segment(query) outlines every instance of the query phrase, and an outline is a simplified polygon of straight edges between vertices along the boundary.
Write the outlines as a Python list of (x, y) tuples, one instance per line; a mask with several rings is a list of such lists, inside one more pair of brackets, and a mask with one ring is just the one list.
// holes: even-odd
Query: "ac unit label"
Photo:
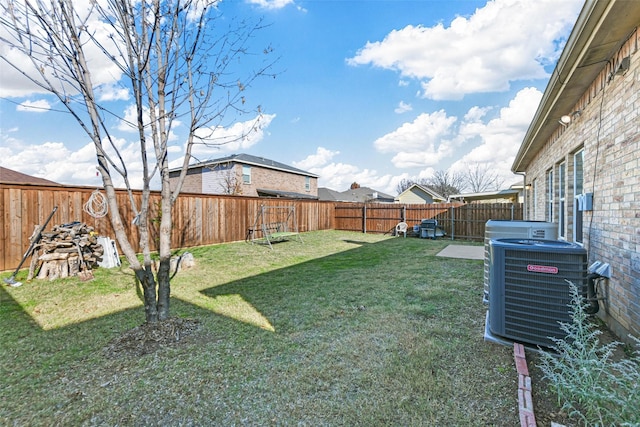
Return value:
[(536, 265), (529, 264), (526, 269), (530, 272), (546, 273), (551, 274), (557, 274), (558, 272), (558, 268), (554, 266), (550, 266)]

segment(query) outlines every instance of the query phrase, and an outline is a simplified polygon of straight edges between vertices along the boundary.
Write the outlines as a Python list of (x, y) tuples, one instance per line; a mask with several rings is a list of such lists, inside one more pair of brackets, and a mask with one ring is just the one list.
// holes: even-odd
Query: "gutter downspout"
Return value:
[(522, 175), (523, 177), (523, 220), (528, 220), (528, 206), (527, 187), (526, 176), (526, 172), (513, 172), (517, 175)]

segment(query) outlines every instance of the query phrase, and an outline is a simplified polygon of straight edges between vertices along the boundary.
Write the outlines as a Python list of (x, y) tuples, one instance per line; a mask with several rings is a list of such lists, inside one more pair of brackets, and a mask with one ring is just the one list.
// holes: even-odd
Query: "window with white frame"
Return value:
[(553, 215), (554, 193), (554, 176), (553, 169), (549, 169), (546, 174), (546, 222), (553, 222), (554, 218)]
[(242, 179), (244, 184), (251, 184), (251, 167), (246, 165), (243, 165), (242, 170)]
[(305, 179), (305, 189), (306, 191), (310, 191), (311, 185), (311, 178), (308, 176), (306, 176)]
[(583, 173), (584, 151), (585, 150), (581, 149), (573, 155), (573, 169), (574, 173), (573, 175), (574, 197), (573, 220), (573, 230), (574, 242), (579, 243), (583, 243), (583, 210), (579, 207), (578, 198), (584, 196), (584, 177)]
[(566, 164), (567, 163), (563, 162), (558, 165), (557, 173), (558, 177), (558, 215), (559, 237), (565, 239), (566, 237), (566, 228), (565, 223), (566, 215), (566, 206), (565, 202), (566, 194)]

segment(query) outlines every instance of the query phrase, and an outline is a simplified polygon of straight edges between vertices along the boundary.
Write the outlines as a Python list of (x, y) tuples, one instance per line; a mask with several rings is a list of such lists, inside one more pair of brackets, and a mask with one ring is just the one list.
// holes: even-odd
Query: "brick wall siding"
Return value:
[[(574, 111), (581, 111), (566, 128), (561, 125), (534, 158), (526, 171), (527, 184), (536, 183), (529, 196), (526, 209), (529, 219), (546, 220), (548, 182), (546, 178), (547, 170), (553, 170), (555, 175), (554, 191), (553, 222), (559, 221), (558, 180), (557, 176), (560, 163), (565, 161), (566, 169), (565, 189), (566, 193), (565, 219), (566, 241), (576, 241), (573, 226), (574, 201), (575, 193), (573, 183), (573, 156), (579, 149), (584, 149), (584, 192), (593, 192), (593, 210), (583, 212), (583, 243), (589, 254), (589, 264), (597, 260), (611, 264), (612, 278), (602, 284), (606, 301), (601, 301), (599, 314), (622, 340), (628, 340), (628, 332), (640, 338), (640, 73), (640, 33), (634, 34), (575, 106)], [(625, 73), (608, 78), (621, 58), (631, 55), (630, 69)]]
[[(242, 194), (246, 196), (257, 196), (257, 190), (262, 189), (282, 191), (294, 192), (311, 196), (317, 197), (317, 178), (311, 176), (310, 183), (310, 188), (308, 192), (305, 188), (305, 176), (293, 174), (276, 170), (263, 168), (256, 166), (251, 166), (251, 184), (241, 184)], [(240, 172), (240, 177), (242, 174), (242, 165), (236, 165)]]
[[(188, 193), (200, 193), (202, 190), (202, 176), (201, 174), (202, 168), (196, 168), (191, 170), (188, 170), (181, 192)], [(179, 176), (180, 172), (179, 171), (170, 173), (170, 187), (172, 191), (175, 189), (175, 185)]]

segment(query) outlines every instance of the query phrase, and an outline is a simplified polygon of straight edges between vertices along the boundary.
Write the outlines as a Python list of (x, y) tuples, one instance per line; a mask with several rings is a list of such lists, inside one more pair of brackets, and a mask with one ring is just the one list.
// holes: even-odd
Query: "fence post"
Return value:
[(405, 204), (402, 208), (401, 220), (402, 222), (406, 222), (406, 206)]
[(450, 206), (451, 227), (451, 240), (454, 240), (455, 230), (455, 221), (454, 217), (455, 213), (454, 208), (453, 206)]
[(365, 235), (367, 231), (366, 227), (367, 217), (367, 213), (366, 204), (364, 204), (363, 209), (363, 232)]
[(515, 220), (514, 219), (514, 205), (512, 202), (511, 207), (511, 221)]

